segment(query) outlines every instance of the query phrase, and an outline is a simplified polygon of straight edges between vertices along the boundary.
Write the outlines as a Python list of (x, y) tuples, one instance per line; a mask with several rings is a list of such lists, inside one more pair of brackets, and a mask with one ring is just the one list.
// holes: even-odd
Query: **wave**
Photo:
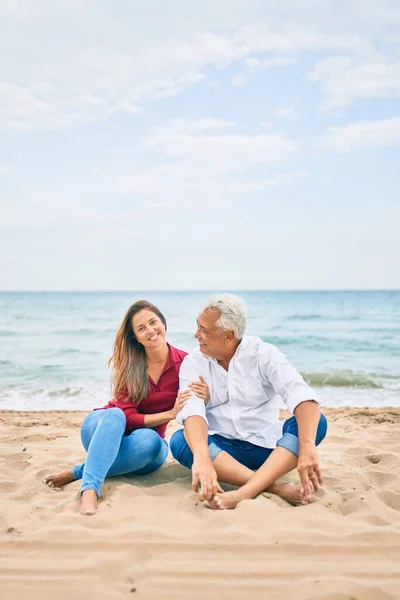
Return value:
[(0, 331), (0, 337), (12, 337), (16, 336), (21, 335), (21, 332), (13, 330), (14, 329), (3, 329), (1, 330)]
[(322, 320), (328, 324), (333, 321), (354, 322), (361, 321), (363, 317), (356, 315), (340, 315), (313, 313), (297, 313), (281, 318), (285, 321), (299, 321)]
[(72, 328), (68, 329), (56, 329), (50, 332), (56, 336), (73, 336), (78, 335), (87, 336), (91, 336), (108, 335), (115, 334), (115, 329), (109, 328), (79, 328), (77, 329)]
[(285, 320), (290, 321), (306, 320), (304, 321), (312, 320), (317, 320), (327, 318), (322, 315), (317, 313), (315, 314), (311, 313), (309, 314), (297, 314), (291, 315), (285, 318)]
[(389, 389), (400, 390), (400, 376), (383, 374), (367, 373), (358, 373), (345, 370), (347, 371), (320, 372), (301, 373), (306, 382), (312, 386), (321, 387), (345, 387), (354, 388), (377, 389)]

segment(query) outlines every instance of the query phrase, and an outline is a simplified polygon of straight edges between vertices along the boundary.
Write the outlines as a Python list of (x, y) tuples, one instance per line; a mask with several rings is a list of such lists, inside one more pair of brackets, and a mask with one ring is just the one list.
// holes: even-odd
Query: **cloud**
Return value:
[[(168, 11), (158, 10), (163, 4), (152, 2), (153, 8), (139, 10), (128, 3), (122, 12), (116, 11), (105, 1), (68, 2), (61, 0), (54, 2), (22, 3), (9, 0), (1, 5), (3, 23), (2, 42), (4, 49), (1, 62), (0, 126), (18, 130), (64, 129), (103, 120), (119, 113), (135, 118), (146, 104), (154, 100), (177, 96), (190, 86), (202, 84), (212, 69), (225, 68), (237, 61), (245, 60), (252, 69), (294, 64), (294, 53), (323, 50), (371, 56), (374, 52), (372, 44), (361, 35), (343, 33), (338, 24), (332, 23), (331, 30), (317, 21), (326, 19), (324, 13), (307, 1), (291, 2), (290, 18), (284, 17), (273, 2), (252, 1), (244, 8), (242, 2), (221, 0), (212, 9), (199, 2), (190, 3), (190, 10), (186, 3), (174, 1)], [(244, 84), (243, 76), (235, 76), (233, 85)], [(29, 62), (25, 52), (29, 47)]]
[(383, 97), (400, 97), (400, 63), (381, 57), (379, 59), (360, 62), (358, 59), (346, 56), (334, 56), (319, 62), (309, 74), (311, 79), (322, 83), (324, 92), (327, 98), (322, 108), (329, 109), (348, 105), (355, 100)]
[(205, 131), (212, 131), (229, 128), (235, 126), (235, 122), (222, 119), (210, 118), (190, 119), (186, 118), (171, 118), (165, 125), (154, 127), (151, 132), (151, 136), (160, 137), (181, 134), (193, 134)]
[(333, 127), (329, 128), (322, 145), (327, 149), (340, 153), (350, 152), (361, 149), (374, 148), (380, 148), (392, 146), (400, 144), (400, 117), (378, 121), (367, 121), (355, 123), (342, 127)]
[(278, 108), (280, 109), (275, 110), (275, 115), (280, 118), (287, 119), (293, 119), (297, 117), (297, 112), (294, 106), (292, 105), (290, 106), (284, 107)]
[(2, 164), (0, 164), (0, 175), (7, 175), (12, 173), (13, 169), (10, 165)]
[(182, 158), (195, 164), (208, 166), (212, 171), (217, 168), (226, 172), (234, 172), (238, 169), (244, 169), (247, 164), (261, 164), (277, 162), (289, 156), (296, 148), (296, 141), (280, 133), (270, 132), (259, 134), (241, 134), (237, 133), (223, 134), (204, 134), (194, 135), (178, 131), (162, 134), (158, 131), (151, 133), (145, 141), (145, 148), (161, 150), (170, 159)]
[(287, 182), (274, 176), (265, 177), (265, 167), (260, 171), (260, 167), (270, 164), (278, 164), (291, 156), (296, 150), (297, 142), (281, 133), (270, 131), (260, 134), (244, 134), (238, 132), (239, 127), (234, 123), (217, 119), (175, 119), (169, 121), (165, 126), (154, 128), (142, 142), (142, 152), (147, 152), (149, 162), (153, 155), (164, 161), (157, 166), (124, 173), (117, 178), (119, 192), (163, 205), (208, 205), (214, 203), (225, 203), (236, 197), (246, 194), (263, 191), (267, 188), (285, 184)]
[(254, 57), (250, 57), (245, 60), (245, 63), (249, 68), (254, 69), (271, 68), (279, 66), (289, 66), (295, 64), (296, 59), (292, 57), (281, 57), (277, 57), (267, 58), (262, 59)]
[(248, 80), (247, 76), (239, 74), (239, 75), (234, 76), (232, 80), (232, 85), (235, 86), (245, 86)]

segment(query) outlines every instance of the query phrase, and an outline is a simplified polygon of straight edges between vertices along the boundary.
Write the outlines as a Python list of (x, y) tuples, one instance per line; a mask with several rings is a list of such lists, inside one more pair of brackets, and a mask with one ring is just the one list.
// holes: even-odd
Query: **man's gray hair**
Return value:
[(234, 332), (236, 338), (241, 339), (244, 335), (247, 323), (247, 315), (246, 306), (243, 298), (232, 294), (225, 293), (223, 294), (218, 294), (211, 297), (203, 308), (202, 313), (206, 310), (217, 310), (221, 313), (216, 325), (221, 328), (221, 329)]

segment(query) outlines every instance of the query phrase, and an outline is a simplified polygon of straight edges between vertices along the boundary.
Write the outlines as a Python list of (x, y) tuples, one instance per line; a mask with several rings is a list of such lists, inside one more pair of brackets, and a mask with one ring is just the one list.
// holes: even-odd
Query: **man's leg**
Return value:
[[(225, 446), (221, 440), (214, 441), (213, 436), (208, 437), (210, 455), (215, 469), (217, 473), (218, 481), (239, 487), (245, 485), (254, 474), (254, 471), (240, 462), (241, 457), (235, 451), (235, 447), (231, 444)], [(193, 455), (184, 435), (184, 430), (182, 429), (174, 433), (170, 441), (170, 447), (173, 457), (182, 465), (190, 469), (192, 468), (193, 460)]]
[[(219, 482), (241, 487), (245, 486), (254, 475), (254, 471), (262, 465), (273, 451), (253, 445), (224, 439), (219, 436), (209, 436), (209, 451)], [(184, 466), (191, 469), (193, 462), (193, 455), (184, 435), (184, 429), (177, 431), (170, 440), (170, 446), (172, 454), (177, 461)], [(268, 489), (264, 487), (263, 491), (267, 491), (276, 495), (293, 504), (299, 504), (301, 500), (301, 487), (292, 483), (280, 484), (273, 483)], [(232, 501), (234, 492), (228, 492), (223, 494), (224, 501)], [(218, 508), (214, 501), (209, 503), (212, 508)]]
[[(298, 459), (298, 431), (296, 419), (293, 417), (286, 421), (283, 428), (283, 437), (277, 442), (277, 446), (270, 455), (265, 462), (247, 482), (236, 491), (217, 494), (215, 500), (218, 507), (222, 509), (234, 509), (241, 500), (253, 498), (265, 490), (275, 493), (279, 490), (279, 486), (275, 483), (279, 478), (296, 468)], [(317, 430), (316, 441), (317, 446), (323, 440), (326, 434), (327, 426), (327, 420), (322, 414)], [(294, 492), (293, 503), (300, 503), (301, 498), (300, 493), (300, 486), (296, 486)], [(290, 501), (290, 497), (285, 499)], [(298, 496), (298, 502), (295, 501)]]

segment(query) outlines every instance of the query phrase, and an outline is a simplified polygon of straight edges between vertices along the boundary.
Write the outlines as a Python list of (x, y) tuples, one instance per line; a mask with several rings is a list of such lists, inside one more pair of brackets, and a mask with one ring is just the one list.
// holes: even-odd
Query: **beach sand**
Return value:
[[(190, 489), (190, 472), (169, 458), (166, 466), (150, 476), (107, 480), (96, 517), (84, 517), (78, 514), (78, 481), (60, 491), (52, 490), (41, 482), (42, 477), (85, 459), (78, 432), (85, 412), (0, 412), (1, 455), (0, 460), (0, 600), (36, 600), (148, 598), (201, 600), (205, 599), (332, 600), (392, 600), (400, 598), (400, 409), (325, 409), (330, 424), (329, 435), (320, 448), (325, 487), (317, 502), (296, 508), (273, 496), (244, 502), (234, 511), (213, 511), (205, 507)], [(296, 481), (295, 471), (288, 477)]]

